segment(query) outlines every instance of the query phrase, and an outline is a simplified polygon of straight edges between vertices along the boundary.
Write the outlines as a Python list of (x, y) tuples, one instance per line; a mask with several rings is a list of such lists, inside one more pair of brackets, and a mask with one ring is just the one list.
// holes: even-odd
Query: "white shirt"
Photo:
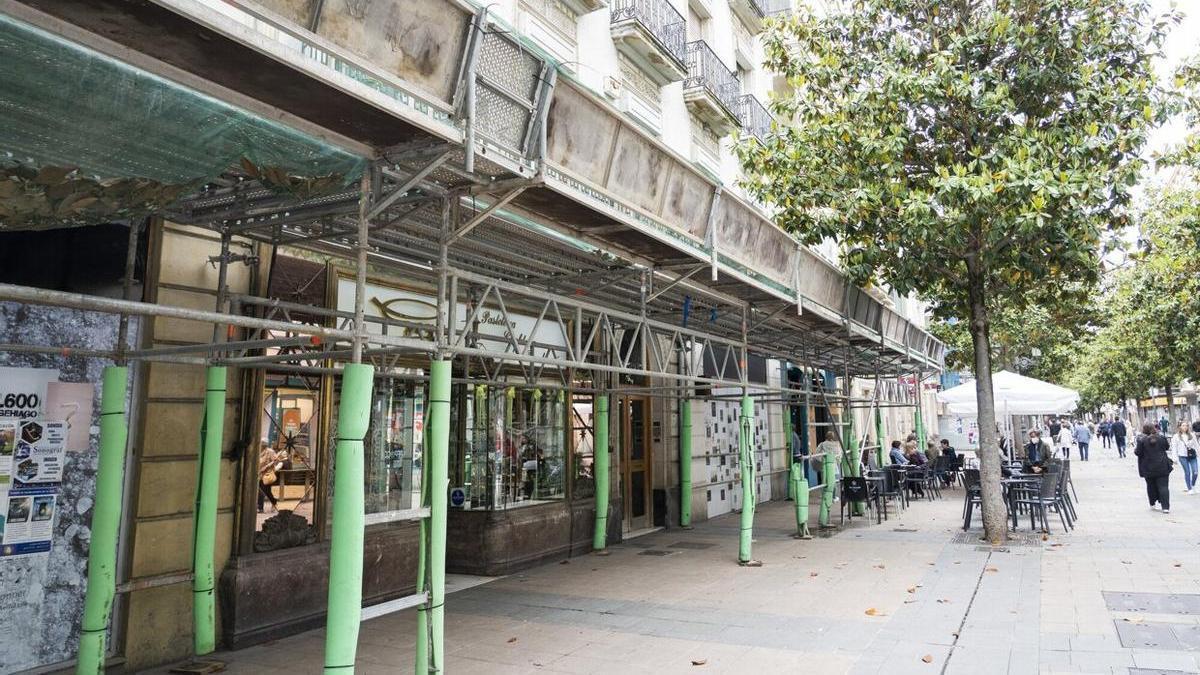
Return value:
[(1186, 457), (1188, 448), (1196, 450), (1200, 450), (1200, 445), (1194, 436), (1187, 436), (1177, 433), (1170, 438), (1170, 449), (1179, 457)]

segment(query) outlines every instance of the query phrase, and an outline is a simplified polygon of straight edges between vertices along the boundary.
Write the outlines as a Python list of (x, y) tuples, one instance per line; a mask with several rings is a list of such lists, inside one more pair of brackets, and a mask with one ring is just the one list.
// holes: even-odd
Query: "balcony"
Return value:
[(765, 144), (768, 134), (770, 134), (773, 118), (771, 114), (756, 97), (750, 94), (746, 94), (738, 97), (737, 115), (742, 127), (750, 134)]
[(739, 108), (740, 85), (737, 76), (729, 70), (706, 42), (700, 40), (687, 43), (687, 77), (684, 81), (683, 94), (685, 103), (693, 114), (714, 130), (719, 136), (723, 136), (739, 123), (736, 112)]
[(688, 72), (685, 61), (687, 54), (685, 43), (686, 19), (666, 0), (615, 0), (612, 6), (610, 32), (616, 47), (648, 75), (657, 86), (684, 79)]
[(768, 0), (731, 0), (729, 4), (730, 8), (752, 33), (757, 33), (761, 31), (763, 19), (768, 15), (767, 10)]

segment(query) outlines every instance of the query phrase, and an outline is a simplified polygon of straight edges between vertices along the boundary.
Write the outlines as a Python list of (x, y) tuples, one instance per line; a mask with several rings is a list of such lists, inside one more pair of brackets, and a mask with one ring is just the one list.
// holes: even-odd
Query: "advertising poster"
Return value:
[(48, 384), (59, 379), (59, 371), (55, 369), (0, 367), (0, 420), (16, 420), (31, 419), (43, 416), (46, 411), (45, 405)]
[(17, 423), (12, 420), (0, 420), (0, 490), (6, 490), (11, 481), (13, 457), (15, 451), (17, 428)]
[(57, 487), (36, 487), (34, 488), (16, 488), (9, 491), (5, 505), (5, 519), (2, 542), (0, 542), (0, 556), (10, 556), (46, 552), (50, 551), (57, 497)]
[(12, 473), (15, 489), (24, 485), (58, 483), (62, 482), (67, 433), (67, 424), (61, 421), (27, 420), (19, 423), (17, 431), (16, 446), (12, 462)]

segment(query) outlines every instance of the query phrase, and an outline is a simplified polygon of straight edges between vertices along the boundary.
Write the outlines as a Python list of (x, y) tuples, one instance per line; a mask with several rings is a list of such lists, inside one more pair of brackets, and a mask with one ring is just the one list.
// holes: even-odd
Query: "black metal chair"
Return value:
[(879, 494), (871, 490), (868, 481), (863, 477), (843, 477), (841, 484), (841, 491), (840, 514), (841, 522), (844, 523), (848, 512), (851, 519), (854, 517), (853, 504), (857, 502), (865, 503), (868, 510), (868, 517), (873, 502), (875, 507), (878, 522), (883, 522), (879, 511), (880, 503), (880, 498)]
[(1047, 465), (1047, 471), (1042, 475), (1041, 480), (1036, 490), (1026, 490), (1013, 501), (1019, 506), (1027, 506), (1030, 511), (1031, 529), (1035, 529), (1040, 522), (1042, 532), (1049, 532), (1048, 513), (1051, 509), (1059, 515), (1065, 532), (1070, 529), (1064, 507), (1057, 493), (1059, 489), (1062, 477), (1061, 469), (1054, 465)]
[(885, 520), (887, 516), (887, 502), (894, 499), (902, 511), (906, 506), (902, 473), (893, 467), (882, 470), (878, 473), (884, 477), (882, 492), (880, 496), (884, 509)]
[(970, 525), (975, 506), (979, 506), (982, 514), (981, 483), (979, 469), (965, 469), (963, 475), (964, 494), (963, 517), (963, 529), (968, 530)]
[(925, 497), (927, 501), (933, 501), (935, 495), (941, 497), (936, 485), (937, 481), (931, 468), (927, 466), (909, 468), (906, 478), (906, 484), (910, 493), (919, 490), (921, 494)]
[[(1078, 501), (1078, 497), (1072, 480), (1070, 466), (1070, 459), (1063, 459), (1064, 481), (1070, 488), (1071, 493), (1074, 498), (1074, 501)], [(1072, 512), (1074, 513), (1073, 503), (1071, 506)]]

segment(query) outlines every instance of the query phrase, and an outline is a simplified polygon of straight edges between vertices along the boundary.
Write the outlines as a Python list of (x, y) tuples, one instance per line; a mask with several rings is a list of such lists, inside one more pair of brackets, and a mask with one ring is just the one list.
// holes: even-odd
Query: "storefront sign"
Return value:
[[(539, 325), (537, 316), (518, 313), (510, 310), (503, 314), (498, 307), (484, 306), (475, 318), (478, 334), (495, 338), (488, 341), (487, 347), (500, 352), (508, 348), (508, 336), (510, 332), (519, 344), (525, 345), (532, 334), (534, 342), (565, 352), (568, 340), (556, 317), (548, 314)], [(368, 316), (426, 324), (432, 327), (436, 321), (437, 306), (435, 297), (419, 291), (375, 284), (367, 284), (366, 312)], [(337, 289), (337, 310), (351, 313), (354, 309), (355, 284), (353, 279), (339, 278)], [(459, 303), (456, 308), (456, 331), (465, 331), (469, 313), (466, 305)], [(378, 335), (383, 333), (383, 325), (368, 322), (368, 333)], [(403, 329), (389, 327), (389, 334), (404, 334)], [(426, 332), (422, 329), (411, 329), (411, 333)]]
[(460, 508), (464, 506), (466, 499), (466, 494), (464, 488), (460, 487), (451, 488), (449, 499), (450, 506), (457, 508)]

